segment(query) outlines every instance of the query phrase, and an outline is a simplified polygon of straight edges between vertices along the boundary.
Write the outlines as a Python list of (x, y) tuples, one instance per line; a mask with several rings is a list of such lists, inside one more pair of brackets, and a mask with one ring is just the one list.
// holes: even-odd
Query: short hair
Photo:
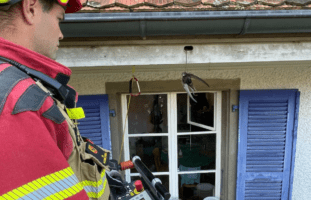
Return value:
[(42, 5), (43, 11), (45, 12), (49, 12), (53, 7), (56, 2), (55, 0), (39, 0), (39, 1)]
[[(22, 1), (19, 2), (12, 6), (7, 10), (0, 10), (0, 25), (1, 29), (2, 29), (10, 25), (15, 18), (16, 16), (16, 10), (22, 6)], [(56, 2), (56, 0), (39, 0), (39, 1), (42, 6), (42, 10), (45, 12), (49, 12), (51, 11), (53, 7)]]

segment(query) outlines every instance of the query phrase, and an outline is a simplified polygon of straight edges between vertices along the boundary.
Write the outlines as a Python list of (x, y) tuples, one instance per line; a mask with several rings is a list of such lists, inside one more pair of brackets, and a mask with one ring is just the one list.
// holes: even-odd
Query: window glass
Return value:
[[(161, 136), (157, 137), (130, 137), (129, 139), (130, 155), (132, 157), (135, 155), (139, 156), (144, 164), (153, 172), (163, 172), (168, 171), (169, 156), (168, 155), (168, 137), (166, 136), (159, 137)], [(130, 169), (132, 173), (138, 172), (134, 169)]]
[(197, 173), (193, 174), (180, 174), (179, 177), (179, 199), (186, 200), (190, 199), (193, 200), (202, 200), (206, 197), (215, 195), (215, 173), (205, 173), (199, 174), (201, 173)]
[[(131, 97), (131, 99), (128, 116), (128, 134), (135, 134), (158, 133), (168, 133), (167, 112), (167, 94), (158, 94), (156, 95), (142, 95), (135, 97)], [(127, 96), (127, 104), (129, 100), (129, 96)]]
[(210, 127), (214, 127), (214, 93), (196, 93), (195, 100), (196, 98), (197, 103), (190, 99), (190, 110), (189, 121), (194, 122), (190, 124), (189, 124), (187, 120), (188, 109), (187, 108), (187, 101), (188, 95), (186, 94), (177, 94), (177, 131), (180, 132), (193, 132), (208, 131), (210, 130), (206, 128), (206, 126)]
[(216, 134), (205, 134), (203, 135), (182, 135), (178, 136), (178, 167), (179, 171), (187, 171), (189, 167), (193, 170), (206, 170), (215, 169), (216, 155)]

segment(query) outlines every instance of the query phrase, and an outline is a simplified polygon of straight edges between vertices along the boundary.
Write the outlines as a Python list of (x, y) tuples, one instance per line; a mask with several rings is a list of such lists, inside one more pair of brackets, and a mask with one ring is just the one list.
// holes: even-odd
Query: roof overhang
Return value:
[(121, 37), (138, 36), (144, 38), (148, 36), (202, 35), (233, 34), (239, 35), (248, 34), (290, 33), (311, 33), (311, 10), (263, 10), (261, 11), (204, 11), (182, 12), (148, 12), (126, 13), (82, 13), (66, 14), (64, 22), (61, 23), (61, 28), (65, 37), (105, 37), (116, 36)]

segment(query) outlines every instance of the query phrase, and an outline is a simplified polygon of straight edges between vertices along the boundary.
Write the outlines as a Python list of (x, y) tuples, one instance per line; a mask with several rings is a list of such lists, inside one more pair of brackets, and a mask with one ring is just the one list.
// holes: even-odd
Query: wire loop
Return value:
[[(132, 77), (129, 83), (129, 92), (131, 96), (139, 96), (141, 93), (139, 84), (138, 80), (134, 75), (133, 78)], [(138, 93), (134, 94), (132, 94), (132, 91), (133, 79), (136, 81), (138, 90)]]

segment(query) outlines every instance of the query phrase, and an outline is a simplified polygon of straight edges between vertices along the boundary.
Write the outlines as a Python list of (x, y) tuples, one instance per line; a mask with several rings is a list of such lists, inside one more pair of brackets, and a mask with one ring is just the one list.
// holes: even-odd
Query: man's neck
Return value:
[(23, 28), (23, 26), (18, 26), (18, 24), (14, 25), (9, 25), (0, 31), (0, 37), (13, 43), (28, 49), (30, 50), (34, 50), (33, 49), (31, 44), (32, 38), (31, 34), (29, 34), (29, 30), (27, 28)]

